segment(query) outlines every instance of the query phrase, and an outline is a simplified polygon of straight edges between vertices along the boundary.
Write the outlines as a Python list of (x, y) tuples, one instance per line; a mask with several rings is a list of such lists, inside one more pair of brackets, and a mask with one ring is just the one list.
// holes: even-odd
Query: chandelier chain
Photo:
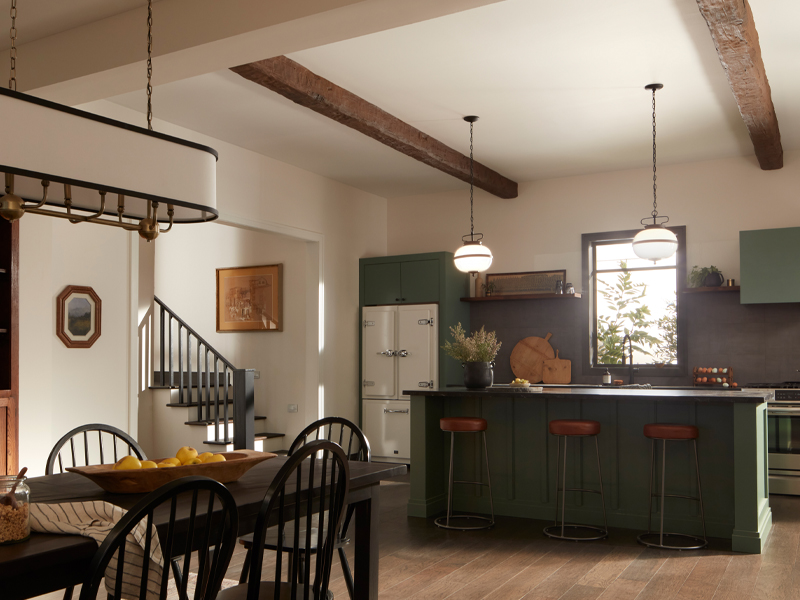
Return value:
[(656, 157), (656, 101), (655, 97), (656, 93), (655, 87), (652, 91), (652, 121), (653, 143), (653, 208), (652, 215), (654, 219), (658, 216), (657, 206), (657, 190)]
[(153, 130), (152, 121), (152, 87), (151, 83), (152, 73), (152, 6), (152, 0), (148, 0), (148, 6), (147, 27), (148, 27), (147, 38), (147, 115), (148, 130)]
[(9, 89), (15, 91), (17, 90), (16, 71), (16, 39), (17, 35), (16, 22), (17, 13), (16, 0), (12, 0), (10, 12), (11, 20), (10, 37), (11, 41), (10, 56), (10, 70)]
[(474, 230), (473, 207), (473, 197), (474, 175), (473, 143), (473, 127), (474, 123), (470, 122), (470, 127), (470, 231), (471, 239), (474, 238)]

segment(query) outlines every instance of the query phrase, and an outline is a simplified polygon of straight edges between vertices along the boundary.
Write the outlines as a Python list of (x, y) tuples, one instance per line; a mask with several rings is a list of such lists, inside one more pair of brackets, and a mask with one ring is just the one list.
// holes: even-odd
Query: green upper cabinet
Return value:
[(421, 261), (400, 262), (401, 301), (407, 303), (419, 303), (439, 301), (439, 260), (421, 260)]
[(437, 302), (440, 296), (439, 281), (440, 260), (434, 259), (428, 260), (412, 260), (400, 262), (389, 262), (369, 264), (363, 264), (363, 305), (376, 305)]
[(376, 305), (395, 304), (401, 302), (402, 295), (401, 280), (401, 263), (380, 263), (376, 264), (363, 264), (363, 290), (364, 294), (363, 305)]
[(779, 303), (793, 303), (800, 302), (800, 249), (800, 227), (746, 231), (739, 231), (740, 249), (740, 300), (742, 304)]

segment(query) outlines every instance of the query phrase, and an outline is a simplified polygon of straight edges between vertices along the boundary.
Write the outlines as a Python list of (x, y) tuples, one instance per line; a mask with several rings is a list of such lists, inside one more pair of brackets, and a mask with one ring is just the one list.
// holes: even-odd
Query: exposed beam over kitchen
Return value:
[[(317, 75), (284, 55), (231, 68), (232, 71), (249, 80), (280, 94), (298, 104), (354, 129), (404, 154), (466, 182), (470, 181), (470, 157), (453, 149), (362, 98)], [(501, 198), (515, 198), (518, 194), (518, 184), (476, 161), (474, 167), (474, 185)]]
[(763, 170), (780, 169), (783, 165), (783, 154), (778, 123), (771, 96), (771, 92), (762, 58), (758, 35), (748, 0), (697, 0), (700, 11), (707, 23), (722, 65), (725, 70), (731, 89), (738, 104), (740, 112), (749, 132), (759, 164)]

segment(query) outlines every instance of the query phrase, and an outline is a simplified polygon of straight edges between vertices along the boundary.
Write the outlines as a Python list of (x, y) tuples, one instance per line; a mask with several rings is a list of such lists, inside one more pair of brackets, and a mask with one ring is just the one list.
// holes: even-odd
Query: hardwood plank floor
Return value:
[[(409, 491), (408, 475), (381, 485), (380, 600), (535, 600), (800, 600), (800, 497), (771, 496), (774, 526), (763, 555), (744, 555), (731, 552), (722, 541), (715, 540), (709, 550), (680, 552), (648, 549), (636, 543), (634, 531), (612, 530), (609, 540), (585, 543), (561, 542), (545, 538), (541, 532), (546, 522), (500, 517), (494, 530), (467, 532), (447, 531), (436, 528), (432, 521), (405, 516)], [(339, 562), (336, 557), (331, 575), (331, 589), (337, 599), (348, 598)], [(228, 571), (228, 578), (238, 581), (245, 552), (238, 546)], [(275, 567), (274, 553), (265, 553), (265, 574)], [(49, 600), (61, 599), (61, 593), (40, 597)], [(353, 543), (345, 549), (352, 565)]]

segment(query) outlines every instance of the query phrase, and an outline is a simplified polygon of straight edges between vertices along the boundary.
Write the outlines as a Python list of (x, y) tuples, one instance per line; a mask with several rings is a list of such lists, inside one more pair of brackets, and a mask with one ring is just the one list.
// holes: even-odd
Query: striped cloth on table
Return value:
[[(30, 516), (31, 530), (39, 532), (88, 536), (101, 544), (120, 519), (126, 514), (126, 510), (106, 502), (105, 501), (47, 504), (30, 503)], [(139, 593), (143, 563), (146, 528), (146, 518), (138, 523), (126, 537), (122, 585), (122, 598), (139, 598)], [(150, 560), (148, 572), (147, 595), (148, 600), (158, 600), (160, 593), (160, 586), (164, 563), (156, 528), (152, 526)], [(109, 594), (113, 594), (117, 570), (117, 553), (115, 553), (105, 571), (105, 586)]]

